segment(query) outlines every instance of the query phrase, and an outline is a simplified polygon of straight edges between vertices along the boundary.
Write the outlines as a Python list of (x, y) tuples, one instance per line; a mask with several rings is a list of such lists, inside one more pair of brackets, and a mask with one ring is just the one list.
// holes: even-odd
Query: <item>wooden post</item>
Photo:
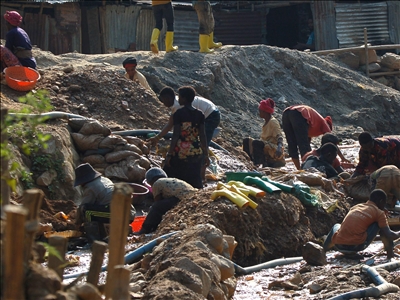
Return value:
[(366, 65), (366, 74), (368, 78), (369, 76), (369, 65), (368, 48), (367, 32), (367, 28), (364, 28), (364, 45), (365, 49)]
[[(10, 188), (7, 183), (6, 178), (10, 177), (9, 176), (8, 165), (9, 163), (7, 158), (1, 157), (1, 186), (0, 184), (1, 192), (1, 206), (2, 208), (9, 204), (10, 192)], [(3, 145), (7, 145), (7, 141), (8, 139), (5, 126), (5, 119), (9, 110), (2, 108), (1, 111), (1, 127), (0, 125), (1, 133), (1, 142)]]
[(99, 275), (102, 265), (104, 257), (105, 252), (108, 246), (106, 243), (99, 241), (95, 241), (92, 245), (92, 258), (89, 270), (87, 277), (87, 282), (92, 284), (96, 287), (98, 285)]
[(28, 214), (26, 220), (26, 236), (24, 250), (25, 254), (24, 257), (24, 261), (26, 264), (29, 260), (31, 253), (32, 246), (36, 233), (38, 229), (39, 222), (38, 218), (39, 212), (44, 194), (41, 190), (37, 189), (29, 189), (24, 192), (23, 199), (23, 206), (28, 210)]
[(6, 214), (7, 221), (5, 229), (5, 257), (2, 259), (5, 266), (5, 271), (3, 279), (3, 296), (5, 300), (25, 299), (23, 282), (24, 284), (24, 249), (25, 227), (22, 225), (25, 224), (26, 217), (28, 213), (26, 209), (20, 206), (10, 205), (4, 206), (4, 211)]
[(49, 252), (48, 263), (48, 267), (54, 270), (59, 276), (62, 281), (63, 279), (63, 274), (65, 266), (66, 261), (65, 258), (65, 253), (67, 249), (67, 245), (68, 239), (64, 237), (60, 236), (52, 236), (49, 238), (49, 242), (50, 246), (54, 247), (55, 249), (58, 253), (61, 258), (61, 259), (57, 257), (57, 256), (50, 253)]
[(111, 298), (115, 279), (113, 274), (115, 265), (123, 265), (124, 263), (125, 245), (128, 232), (130, 208), (131, 202), (131, 195), (133, 190), (127, 183), (117, 183), (115, 185), (113, 197), (111, 204), (110, 232), (112, 233), (109, 237), (109, 257), (107, 271), (108, 269), (105, 290), (106, 299)]
[(113, 289), (112, 287), (112, 299), (125, 300), (129, 300), (130, 298), (129, 287), (130, 275), (130, 271), (122, 265), (118, 265), (114, 267), (114, 271), (113, 276), (115, 277)]

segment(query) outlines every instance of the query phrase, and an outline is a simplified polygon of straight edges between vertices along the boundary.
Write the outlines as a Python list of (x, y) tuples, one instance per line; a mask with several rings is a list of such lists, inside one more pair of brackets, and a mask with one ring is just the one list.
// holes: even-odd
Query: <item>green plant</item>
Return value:
[(32, 178), (33, 173), (29, 172), (25, 171), (27, 170), (23, 170), (22, 169), (20, 178), (19, 178), (23, 185), (25, 189), (30, 189), (34, 187), (34, 182)]
[[(14, 192), (16, 187), (16, 174), (18, 173), (23, 174), (21, 177), (28, 180), (27, 174), (21, 173), (23, 171), (17, 172), (20, 168), (19, 164), (15, 162), (9, 163), (13, 158), (13, 153), (9, 145), (10, 144), (18, 145), (22, 152), (27, 155), (35, 152), (39, 149), (48, 147), (46, 142), (50, 139), (50, 136), (39, 132), (36, 127), (45, 122), (47, 117), (41, 116), (40, 114), (45, 112), (51, 110), (50, 100), (47, 95), (47, 91), (43, 90), (35, 92), (30, 92), (23, 97), (19, 98), (19, 102), (27, 104), (28, 105), (13, 115), (8, 114), (4, 116), (1, 121), (1, 136), (2, 136), (0, 153), (1, 157), (2, 167), (1, 180), (4, 181)], [(40, 115), (27, 117), (27, 114), (32, 113), (32, 111)], [(4, 200), (0, 198), (1, 204)], [(5, 188), (3, 185), (1, 189)]]

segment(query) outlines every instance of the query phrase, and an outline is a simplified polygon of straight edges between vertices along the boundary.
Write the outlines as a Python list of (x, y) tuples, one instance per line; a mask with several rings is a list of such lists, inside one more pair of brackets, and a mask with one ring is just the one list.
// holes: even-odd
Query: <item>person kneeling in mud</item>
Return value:
[(278, 120), (272, 116), (275, 105), (274, 101), (270, 98), (261, 101), (259, 105), (259, 116), (264, 119), (260, 140), (254, 140), (250, 137), (243, 140), (243, 150), (248, 154), (255, 165), (260, 165), (261, 163), (263, 167), (269, 167), (278, 168), (285, 165), (285, 161), (283, 149), (283, 137)]
[[(78, 166), (75, 170), (75, 180), (74, 187), (81, 186), (82, 192), (81, 202), (77, 210), (77, 215), (75, 223), (78, 228), (83, 224), (86, 235), (90, 243), (96, 240), (100, 240), (106, 237), (104, 226), (99, 225), (110, 223), (110, 205), (113, 197), (114, 187), (114, 183), (106, 177), (101, 176), (101, 173), (97, 172), (90, 164), (85, 163)], [(134, 207), (131, 204), (130, 218), (130, 222), (133, 220), (136, 212)]]
[(136, 235), (145, 234), (155, 231), (162, 220), (163, 215), (168, 211), (176, 206), (182, 200), (192, 197), (198, 190), (186, 182), (176, 178), (168, 178), (167, 174), (161, 168), (153, 167), (148, 170), (145, 175), (145, 179), (150, 186), (151, 184), (154, 201), (140, 231), (132, 234)]
[(387, 200), (387, 195), (382, 189), (374, 189), (370, 195), (370, 199), (365, 203), (358, 204), (352, 207), (341, 224), (335, 224), (332, 228), (324, 242), (323, 247), (325, 251), (333, 249), (348, 255), (355, 255), (369, 246), (379, 232), (382, 241), (387, 254), (387, 258), (391, 260), (395, 255), (393, 250), (394, 246), (394, 240), (400, 238), (400, 231), (395, 232), (390, 229), (384, 208)]

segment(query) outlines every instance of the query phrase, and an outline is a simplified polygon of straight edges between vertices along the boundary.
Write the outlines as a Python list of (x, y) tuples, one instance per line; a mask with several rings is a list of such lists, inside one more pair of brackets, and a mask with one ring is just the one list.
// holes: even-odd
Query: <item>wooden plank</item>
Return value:
[(65, 266), (66, 261), (65, 257), (65, 253), (67, 248), (68, 239), (64, 237), (58, 236), (53, 236), (49, 238), (49, 243), (58, 253), (60, 257), (60, 258), (50, 253), (49, 255), (48, 262), (48, 267), (54, 270), (59, 276), (62, 281), (63, 279), (63, 274)]
[(378, 72), (370, 73), (369, 76), (372, 77), (377, 76), (392, 75), (400, 75), (400, 71), (391, 71), (389, 72)]
[(106, 251), (108, 246), (106, 243), (99, 241), (95, 241), (92, 246), (92, 258), (87, 278), (87, 282), (92, 284), (96, 287), (98, 285), (99, 275), (102, 265), (104, 257), (104, 255)]
[[(347, 48), (333, 49), (327, 50), (325, 50), (310, 52), (317, 55), (325, 55), (331, 53), (340, 53), (358, 51), (363, 51), (364, 49), (364, 47), (351, 47)], [(368, 49), (377, 50), (396, 49), (400, 49), (400, 44), (390, 44), (388, 45), (382, 45), (372, 46), (368, 46)]]

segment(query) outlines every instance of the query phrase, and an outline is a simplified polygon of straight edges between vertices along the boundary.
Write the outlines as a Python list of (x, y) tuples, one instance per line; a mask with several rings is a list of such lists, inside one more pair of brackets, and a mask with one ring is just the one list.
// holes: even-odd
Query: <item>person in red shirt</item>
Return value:
[(388, 259), (395, 257), (393, 249), (394, 245), (394, 240), (400, 238), (400, 231), (396, 232), (392, 231), (389, 227), (386, 215), (384, 208), (386, 203), (387, 197), (386, 193), (380, 189), (374, 189), (370, 195), (370, 199), (365, 203), (358, 204), (352, 207), (341, 224), (335, 224), (332, 228), (325, 240), (323, 247), (325, 251), (334, 249), (345, 254), (354, 254), (367, 248), (371, 243), (379, 232), (382, 241), (387, 254)]
[(310, 142), (312, 137), (317, 137), (328, 132), (331, 132), (333, 128), (332, 118), (328, 116), (324, 118), (314, 109), (306, 105), (294, 105), (285, 109), (282, 115), (282, 126), (287, 140), (289, 156), (290, 156), (297, 169), (300, 170), (299, 151), (301, 157), (311, 150)]

